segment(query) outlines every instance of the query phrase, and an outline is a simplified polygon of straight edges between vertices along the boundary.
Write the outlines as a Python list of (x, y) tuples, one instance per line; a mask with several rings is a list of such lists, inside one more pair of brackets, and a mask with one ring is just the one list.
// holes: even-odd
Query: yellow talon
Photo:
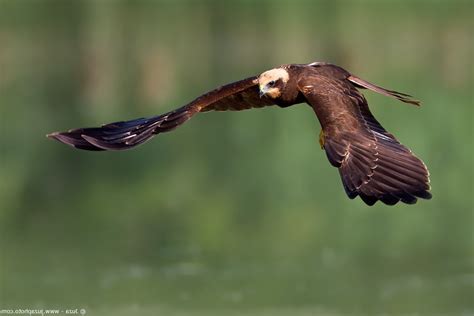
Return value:
[(321, 149), (324, 149), (324, 143), (325, 145), (324, 137), (325, 137), (323, 129), (321, 129), (319, 136), (319, 143), (321, 147)]

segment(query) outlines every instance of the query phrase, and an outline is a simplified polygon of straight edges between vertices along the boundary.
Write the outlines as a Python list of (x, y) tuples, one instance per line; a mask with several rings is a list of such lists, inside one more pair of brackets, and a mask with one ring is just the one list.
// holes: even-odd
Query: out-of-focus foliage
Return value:
[[(473, 313), (473, 91), (473, 7), (468, 1), (26, 1), (1, 0), (0, 11), (0, 308), (86, 308), (91, 315), (274, 315), (413, 314), (420, 315)], [(431, 172), (433, 200), (411, 205), (368, 207), (359, 200), (347, 199), (336, 170), (330, 166), (316, 141), (320, 126), (308, 106), (199, 115), (173, 133), (161, 135), (148, 144), (130, 152), (96, 153), (77, 151), (44, 138), (47, 132), (151, 115), (172, 109), (217, 86), (255, 74), (283, 63), (303, 63), (315, 61), (331, 61), (376, 84), (412, 94), (424, 102), (420, 109), (366, 92), (372, 111), (382, 124), (427, 163)]]

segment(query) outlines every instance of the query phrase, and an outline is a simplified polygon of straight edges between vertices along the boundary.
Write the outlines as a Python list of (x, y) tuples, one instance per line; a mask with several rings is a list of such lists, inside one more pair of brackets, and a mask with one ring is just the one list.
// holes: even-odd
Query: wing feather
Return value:
[(362, 88), (368, 89), (383, 95), (394, 98), (406, 103), (412, 104), (418, 106), (420, 105), (420, 101), (411, 99), (411, 95), (387, 89), (381, 87), (364, 80), (354, 75), (350, 75), (347, 79), (357, 86), (357, 87)]
[(272, 100), (266, 97), (259, 98), (258, 83), (256, 76), (228, 84), (213, 90), (197, 98), (188, 104), (170, 112), (149, 118), (143, 118), (126, 121), (116, 122), (104, 125), (100, 127), (75, 129), (64, 132), (57, 132), (46, 135), (61, 142), (79, 149), (94, 151), (111, 150), (124, 150), (132, 148), (147, 141), (157, 134), (170, 131), (181, 125), (197, 113), (214, 110), (219, 111), (231, 110), (235, 111), (253, 108), (259, 108), (275, 104)]
[(408, 95), (384, 89), (366, 82), (354, 76), (350, 79), (336, 79), (325, 76), (313, 76), (301, 80), (298, 85), (300, 90), (315, 112), (322, 126), (325, 137), (324, 146), (328, 159), (332, 165), (338, 168), (347, 195), (351, 198), (358, 196), (368, 205), (373, 205), (379, 200), (386, 204), (391, 205), (401, 202), (412, 204), (419, 198), (431, 199), (429, 181), (429, 173), (424, 163), (390, 133), (386, 131), (370, 112), (366, 99), (355, 89), (361, 86), (389, 96), (395, 97), (401, 101), (414, 104), (419, 102), (408, 99)]

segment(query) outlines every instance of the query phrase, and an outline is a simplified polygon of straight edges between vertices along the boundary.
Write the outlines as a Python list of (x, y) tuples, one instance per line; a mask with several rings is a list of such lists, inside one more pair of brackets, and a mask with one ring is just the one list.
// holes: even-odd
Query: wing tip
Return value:
[(396, 91), (383, 88), (351, 74), (347, 79), (358, 87), (361, 88), (368, 89), (377, 93), (390, 97), (394, 98), (400, 101), (405, 103), (410, 104), (417, 106), (421, 106), (421, 101), (414, 99), (411, 95)]
[(97, 147), (90, 143), (79, 134), (74, 134), (74, 129), (66, 132), (56, 132), (50, 133), (46, 135), (47, 138), (52, 139), (69, 146), (77, 149), (91, 151), (103, 151), (104, 149)]
[[(428, 191), (420, 191), (409, 194), (404, 195), (399, 197), (391, 194), (386, 194), (382, 196), (378, 197), (365, 195), (363, 194), (359, 194), (363, 202), (369, 206), (373, 206), (376, 202), (380, 201), (386, 205), (393, 206), (399, 203), (399, 202), (410, 205), (416, 204), (419, 198), (429, 200), (432, 198), (432, 194)], [(352, 199), (354, 197), (349, 197)]]
[(72, 139), (74, 138), (67, 136), (68, 132), (54, 132), (46, 135), (47, 138), (55, 140), (68, 145), (72, 145)]
[(422, 103), (420, 100), (415, 99), (411, 99), (407, 97), (395, 97), (399, 100), (405, 103), (411, 104), (416, 106), (419, 107), (423, 104)]
[(350, 199), (355, 199), (358, 195), (364, 203), (369, 206), (374, 206), (379, 200), (386, 205), (392, 206), (398, 204), (399, 202), (410, 205), (416, 204), (418, 201), (418, 199), (423, 199), (428, 200), (432, 199), (432, 194), (427, 190), (421, 190), (414, 192), (399, 194), (385, 193), (381, 195), (377, 196), (366, 194), (362, 192), (356, 191), (346, 191), (347, 195)]

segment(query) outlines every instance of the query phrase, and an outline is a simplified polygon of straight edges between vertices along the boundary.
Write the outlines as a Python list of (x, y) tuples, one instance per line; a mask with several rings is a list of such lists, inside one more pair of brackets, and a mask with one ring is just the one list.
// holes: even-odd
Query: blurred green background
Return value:
[[(1, 0), (0, 13), (0, 310), (22, 308), (85, 308), (90, 315), (474, 315), (473, 164), (473, 1), (26, 1)], [(136, 150), (125, 152), (79, 152), (44, 137), (53, 131), (154, 115), (182, 105), (208, 90), (286, 63), (308, 63), (314, 61), (331, 61), (378, 85), (412, 94), (424, 103), (420, 109), (366, 92), (372, 110), (381, 123), (426, 162), (431, 172), (433, 199), (412, 205), (367, 207), (360, 199), (350, 200), (345, 195), (336, 169), (330, 166), (317, 141), (320, 126), (308, 106), (199, 115), (173, 133), (163, 134)]]

